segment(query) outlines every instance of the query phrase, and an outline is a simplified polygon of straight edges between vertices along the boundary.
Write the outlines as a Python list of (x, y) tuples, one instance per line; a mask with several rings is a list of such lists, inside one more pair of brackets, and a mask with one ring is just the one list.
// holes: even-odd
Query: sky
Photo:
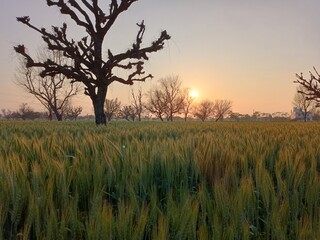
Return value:
[[(110, 48), (114, 53), (128, 50), (135, 39), (138, 28), (135, 23), (145, 20), (146, 30), (143, 43), (146, 46), (158, 37), (162, 30), (167, 30), (172, 38), (162, 51), (150, 55), (150, 61), (145, 64), (145, 71), (152, 74), (156, 77), (143, 83), (137, 83), (133, 87), (115, 83), (110, 86), (107, 98), (118, 98), (124, 103), (130, 103), (130, 92), (140, 87), (146, 91), (155, 85), (159, 79), (178, 74), (185, 87), (198, 90), (199, 94), (197, 101), (204, 99), (227, 99), (233, 101), (233, 111), (251, 114), (255, 111), (268, 112), (290, 112), (297, 85), (293, 83), (297, 72), (306, 75), (315, 67), (320, 69), (320, 23), (319, 18), (320, 0), (193, 0), (139, 0), (120, 16), (107, 36), (104, 49)], [(18, 63), (13, 47), (18, 44), (24, 44), (32, 54), (43, 44), (39, 34), (16, 21), (16, 17), (29, 15), (34, 25), (50, 29), (51, 25), (61, 26), (64, 21), (70, 23), (70, 36), (79, 40), (85, 35), (81, 28), (72, 24), (68, 17), (60, 15), (58, 8), (46, 6), (46, 0), (1, 0), (0, 5), (0, 109), (17, 109), (24, 101), (37, 110), (44, 110), (33, 96), (26, 93), (14, 83), (16, 70)], [(92, 114), (92, 105), (88, 96), (81, 95), (72, 101), (74, 105), (82, 105), (84, 114)]]

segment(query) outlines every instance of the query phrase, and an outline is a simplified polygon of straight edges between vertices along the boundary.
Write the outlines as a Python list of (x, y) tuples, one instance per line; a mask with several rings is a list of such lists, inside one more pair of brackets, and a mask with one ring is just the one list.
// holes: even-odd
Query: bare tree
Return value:
[(308, 98), (306, 94), (303, 93), (306, 91), (306, 90), (304, 86), (303, 85), (299, 85), (297, 88), (297, 91), (292, 102), (293, 106), (301, 110), (303, 117), (303, 118), (306, 123), (307, 119), (308, 112), (314, 111), (315, 107), (316, 107), (315, 104), (314, 100)]
[(160, 89), (163, 93), (162, 95), (164, 99), (163, 98), (163, 102), (166, 104), (165, 113), (166, 116), (168, 121), (173, 121), (173, 116), (176, 114), (181, 112), (183, 108), (184, 98), (181, 86), (182, 83), (178, 76), (168, 76), (168, 77), (161, 79), (160, 80)]
[[(147, 47), (142, 47), (142, 43), (145, 31), (145, 27), (144, 20), (137, 24), (138, 28), (138, 32), (134, 42), (130, 48), (122, 53), (114, 54), (109, 48), (104, 55), (104, 39), (120, 14), (124, 12), (133, 4), (139, 0), (110, 0), (109, 9), (105, 9), (105, 3), (98, 2), (98, 0), (83, 0), (79, 1), (73, 0), (58, 0), (60, 1), (46, 0), (48, 6), (55, 6), (59, 8), (61, 13), (69, 16), (75, 23), (86, 31), (87, 35), (83, 37), (80, 41), (76, 41), (68, 37), (67, 30), (67, 24), (65, 23), (60, 27), (53, 26), (51, 33), (44, 28), (39, 28), (32, 24), (29, 16), (19, 17), (16, 19), (39, 33), (40, 33), (49, 50), (62, 52), (65, 57), (69, 58), (72, 63), (63, 65), (51, 60), (41, 61), (35, 60), (27, 51), (24, 45), (19, 45), (15, 47), (15, 51), (25, 57), (27, 67), (36, 67), (40, 68), (42, 77), (62, 74), (73, 82), (81, 82), (85, 87), (85, 94), (90, 97), (93, 105), (96, 120), (96, 124), (106, 124), (106, 118), (104, 110), (104, 103), (106, 98), (108, 87), (112, 82), (117, 82), (128, 85), (132, 85), (136, 81), (144, 81), (149, 78), (154, 77), (150, 74), (146, 75), (143, 69), (145, 61), (149, 59), (148, 54), (163, 49), (165, 41), (171, 39), (166, 31), (162, 31), (159, 37)], [(116, 75), (114, 71), (120, 69), (130, 71), (125, 78)], [(103, 56), (107, 56), (106, 60)]]
[(163, 121), (163, 116), (166, 110), (167, 105), (166, 104), (165, 99), (161, 90), (157, 89), (153, 89), (149, 91), (147, 95), (147, 101), (145, 105), (145, 107), (150, 113), (155, 115), (157, 117), (162, 121)]
[(63, 116), (64, 119), (75, 120), (77, 120), (78, 116), (82, 113), (83, 108), (80, 106), (74, 106), (70, 103), (68, 103), (64, 109)]
[(229, 114), (231, 114), (232, 102), (228, 100), (215, 100), (214, 105), (214, 116), (216, 121), (222, 120), (225, 117)]
[(184, 89), (183, 94), (183, 106), (182, 111), (184, 115), (184, 120), (187, 121), (188, 116), (191, 110), (191, 106), (194, 100), (194, 98), (191, 94), (191, 93), (190, 89)]
[(141, 121), (141, 116), (143, 112), (144, 107), (143, 106), (142, 98), (143, 98), (142, 90), (140, 87), (138, 91), (136, 95), (132, 89), (132, 93), (131, 91), (132, 95), (132, 99), (133, 97), (132, 105), (134, 109), (136, 115), (138, 119), (138, 121)]
[(315, 74), (310, 71), (310, 78), (308, 79), (304, 78), (302, 72), (299, 76), (299, 74), (296, 74), (296, 80), (293, 82), (300, 84), (301, 87), (302, 85), (302, 90), (298, 90), (298, 93), (300, 93), (306, 96), (306, 100), (313, 100), (319, 103), (320, 101), (320, 86), (319, 88), (320, 82), (320, 76), (315, 67), (313, 68), (315, 73)]
[(6, 119), (8, 119), (12, 118), (12, 111), (8, 109), (2, 109), (1, 112), (2, 112), (2, 116)]
[(133, 121), (134, 121), (136, 117), (136, 113), (134, 107), (130, 105), (127, 105), (122, 107), (120, 113), (121, 117), (127, 120), (128, 121), (132, 120)]
[[(21, 59), (21, 63), (16, 76), (16, 84), (23, 88), (27, 92), (31, 94), (47, 109), (48, 113), (49, 120), (52, 120), (52, 114), (53, 112), (59, 122), (63, 120), (63, 113), (68, 104), (72, 97), (76, 95), (80, 92), (80, 88), (79, 84), (74, 82), (68, 83), (66, 77), (61, 74), (54, 74), (51, 76), (40, 77), (38, 69), (34, 68), (27, 68), (26, 64), (24, 59)], [(40, 59), (49, 59), (62, 65), (67, 63), (68, 59), (63, 56), (62, 52), (56, 51), (46, 52), (42, 52)]]
[(17, 112), (17, 116), (23, 120), (28, 120), (26, 119), (32, 120), (37, 118), (40, 117), (40, 113), (39, 112), (35, 112), (27, 103), (22, 103), (19, 107), (18, 111)]
[(204, 100), (198, 104), (195, 110), (194, 115), (199, 118), (203, 122), (210, 117), (213, 116), (214, 112), (214, 103), (212, 101), (208, 100)]
[(121, 107), (121, 102), (116, 98), (114, 99), (106, 99), (105, 101), (105, 105), (104, 109), (105, 111), (105, 115), (109, 123), (110, 120), (111, 121), (112, 118), (119, 114)]

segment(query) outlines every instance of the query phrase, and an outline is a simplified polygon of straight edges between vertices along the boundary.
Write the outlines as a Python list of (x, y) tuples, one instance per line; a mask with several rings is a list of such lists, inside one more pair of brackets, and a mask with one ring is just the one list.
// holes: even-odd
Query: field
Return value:
[(201, 239), (320, 239), (320, 123), (203, 123), (197, 122), (177, 123), (140, 123), (112, 122), (105, 127), (97, 127), (91, 122), (70, 122), (60, 123), (12, 121), (0, 121), (0, 239)]

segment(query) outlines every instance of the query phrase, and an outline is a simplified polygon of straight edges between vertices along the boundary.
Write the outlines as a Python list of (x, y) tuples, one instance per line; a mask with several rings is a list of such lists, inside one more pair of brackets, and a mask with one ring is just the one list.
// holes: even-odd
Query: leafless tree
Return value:
[(147, 101), (145, 105), (145, 107), (150, 113), (155, 115), (157, 117), (162, 121), (163, 121), (164, 114), (166, 110), (167, 107), (164, 96), (162, 91), (158, 89), (153, 89), (149, 91), (147, 95)]
[(181, 112), (183, 108), (184, 98), (183, 92), (181, 87), (182, 83), (179, 77), (180, 76), (168, 76), (168, 77), (161, 79), (160, 80), (160, 90), (162, 91), (163, 101), (166, 105), (165, 112), (166, 117), (168, 121), (173, 121), (173, 116)]
[(203, 100), (203, 101), (199, 103), (196, 107), (194, 114), (197, 117), (203, 122), (210, 117), (212, 117), (214, 113), (214, 103), (212, 101), (208, 100)]
[(104, 111), (105, 109), (105, 115), (109, 123), (110, 120), (111, 121), (112, 118), (118, 115), (121, 109), (121, 102), (117, 99), (119, 98), (114, 98), (116, 99), (106, 99), (105, 102)]
[(2, 109), (1, 112), (2, 112), (2, 116), (6, 119), (10, 119), (12, 115), (12, 111), (8, 109)]
[[(54, 74), (50, 76), (41, 77), (39, 74), (39, 69), (26, 67), (25, 59), (21, 59), (21, 62), (17, 72), (16, 79), (15, 83), (27, 92), (31, 94), (47, 109), (48, 113), (49, 120), (52, 120), (52, 113), (55, 115), (58, 121), (63, 121), (63, 113), (69, 102), (73, 96), (77, 95), (80, 91), (80, 87), (78, 83), (72, 82), (71, 83), (67, 82), (67, 78), (62, 74)], [(63, 56), (62, 52), (56, 51), (46, 52), (42, 51), (39, 58), (43, 60), (45, 59), (49, 59), (60, 64), (67, 64), (68, 59)]]
[(80, 106), (74, 106), (70, 103), (68, 103), (64, 109), (63, 116), (64, 119), (75, 120), (77, 120), (78, 116), (82, 113), (83, 108)]
[(306, 123), (307, 119), (307, 116), (308, 112), (314, 111), (315, 107), (316, 107), (315, 102), (313, 99), (308, 98), (306, 94), (303, 93), (306, 91), (306, 90), (304, 86), (303, 85), (299, 85), (297, 88), (297, 91), (295, 95), (292, 103), (294, 107), (296, 107), (300, 109), (303, 115), (303, 118)]
[(127, 120), (128, 121), (132, 121), (130, 120), (134, 121), (136, 117), (136, 113), (134, 107), (130, 105), (127, 105), (122, 107), (120, 113), (121, 117)]
[(310, 78), (308, 79), (305, 78), (301, 72), (300, 76), (299, 74), (296, 74), (296, 79), (294, 82), (299, 84), (299, 85), (303, 87), (299, 90), (298, 88), (298, 93), (305, 95), (307, 101), (308, 100), (313, 100), (319, 103), (320, 101), (320, 76), (318, 72), (314, 66), (314, 72), (313, 74), (310, 70)]
[(190, 89), (184, 89), (183, 94), (183, 105), (182, 112), (184, 115), (184, 119), (186, 122), (191, 110), (191, 106), (194, 100), (194, 98), (191, 94), (191, 93)]
[(138, 121), (141, 121), (141, 116), (143, 112), (144, 106), (142, 99), (143, 97), (142, 90), (140, 87), (136, 95), (132, 89), (132, 99), (133, 97), (132, 105), (135, 113), (138, 119)]
[(232, 103), (231, 101), (227, 100), (215, 100), (214, 105), (214, 113), (215, 121), (217, 121), (221, 120), (229, 114), (231, 113)]
[[(87, 34), (79, 42), (68, 37), (67, 26), (66, 22), (61, 27), (53, 26), (52, 31), (48, 31), (44, 28), (37, 27), (31, 23), (29, 16), (19, 17), (16, 19), (39, 33), (40, 33), (49, 50), (62, 52), (65, 57), (69, 58), (72, 63), (63, 65), (51, 60), (41, 61), (35, 60), (27, 51), (25, 45), (19, 45), (15, 47), (15, 51), (25, 57), (27, 67), (36, 67), (40, 68), (42, 77), (62, 74), (73, 82), (81, 82), (85, 87), (85, 94), (90, 97), (93, 105), (96, 120), (96, 124), (106, 124), (106, 118), (104, 110), (104, 103), (106, 98), (108, 87), (112, 82), (117, 82), (128, 85), (132, 85), (136, 81), (144, 81), (149, 78), (154, 77), (150, 74), (146, 75), (144, 71), (144, 63), (149, 59), (148, 54), (161, 50), (164, 46), (165, 41), (171, 39), (166, 31), (162, 31), (159, 37), (148, 46), (143, 48), (142, 43), (145, 31), (144, 20), (137, 24), (138, 28), (138, 32), (134, 42), (130, 48), (122, 53), (114, 53), (109, 49), (104, 52), (104, 41), (106, 36), (118, 17), (129, 8), (132, 4), (139, 0), (110, 0), (109, 8), (103, 7), (107, 5), (101, 1), (95, 0), (83, 0), (79, 1), (73, 0), (47, 0), (47, 5), (58, 7), (61, 13), (67, 15), (79, 26), (83, 28)], [(115, 71), (119, 69), (130, 71), (126, 77), (116, 76)]]
[(26, 103), (22, 103), (19, 107), (18, 111), (17, 112), (17, 116), (23, 120), (28, 120), (26, 119), (32, 120), (38, 118), (40, 115), (40, 113), (36, 112)]

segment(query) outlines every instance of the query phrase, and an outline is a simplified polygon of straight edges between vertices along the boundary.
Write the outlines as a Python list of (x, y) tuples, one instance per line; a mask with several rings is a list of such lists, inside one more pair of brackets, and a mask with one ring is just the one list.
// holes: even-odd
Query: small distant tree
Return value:
[(23, 120), (33, 120), (40, 117), (41, 114), (39, 112), (35, 112), (27, 103), (22, 103), (19, 107), (19, 108), (16, 114), (17, 117), (22, 119)]
[(142, 89), (140, 88), (137, 93), (136, 95), (132, 89), (132, 99), (133, 97), (132, 105), (134, 109), (134, 111), (138, 119), (138, 121), (141, 121), (141, 117), (144, 109), (144, 106), (142, 98), (143, 98)]
[(77, 120), (78, 116), (82, 113), (83, 108), (80, 106), (74, 106), (70, 104), (68, 104), (65, 108), (63, 114), (64, 119), (75, 120)]
[(316, 106), (314, 99), (308, 97), (304, 92), (306, 92), (306, 90), (304, 86), (301, 85), (297, 87), (297, 91), (292, 102), (293, 106), (300, 109), (303, 115), (303, 119), (306, 123), (307, 119), (307, 116), (308, 112), (312, 112)]
[(106, 99), (104, 108), (105, 112), (105, 116), (107, 117), (108, 122), (112, 120), (111, 119), (119, 114), (121, 107), (121, 102), (117, 99), (119, 98), (114, 98), (116, 99)]
[(184, 120), (187, 121), (188, 115), (189, 115), (191, 110), (191, 106), (194, 100), (194, 98), (191, 94), (191, 93), (190, 89), (184, 89), (183, 94), (183, 105), (182, 112), (184, 116)]
[(127, 106), (123, 106), (120, 112), (120, 116), (128, 121), (134, 121), (136, 117), (136, 113), (134, 108), (130, 105), (125, 105)]
[[(67, 106), (72, 97), (76, 95), (80, 92), (80, 87), (78, 83), (72, 82), (71, 83), (67, 82), (67, 78), (62, 74), (53, 74), (49, 76), (41, 77), (39, 69), (35, 68), (31, 68), (26, 67), (26, 63), (24, 59), (21, 59), (20, 65), (17, 72), (16, 79), (16, 84), (26, 91), (32, 95), (46, 108), (48, 112), (48, 116), (49, 120), (52, 120), (52, 114), (54, 114), (57, 120), (62, 122), (63, 118), (63, 113), (68, 106)], [(62, 52), (55, 51), (49, 52), (42, 51), (39, 58), (41, 62), (45, 59), (50, 59), (50, 61), (54, 61), (60, 64), (67, 64), (68, 59), (62, 55)]]
[(147, 95), (147, 103), (146, 101), (145, 107), (149, 112), (157, 117), (162, 121), (163, 121), (164, 115), (166, 111), (167, 106), (166, 104), (164, 95), (162, 91), (158, 89), (152, 89), (154, 90), (150, 90)]
[(146, 105), (146, 109), (150, 111), (150, 112), (158, 117), (163, 121), (164, 116), (168, 121), (173, 121), (174, 115), (182, 112), (184, 101), (184, 97), (183, 92), (181, 87), (182, 83), (178, 76), (169, 76), (159, 80), (159, 85), (155, 86), (153, 90), (149, 91), (148, 96), (148, 101)]
[(2, 114), (2, 117), (6, 119), (8, 119), (12, 118), (12, 111), (8, 109), (3, 109), (1, 110)]
[(208, 100), (204, 100), (198, 104), (195, 110), (194, 115), (200, 119), (203, 122), (210, 117), (213, 116), (214, 112), (214, 103), (212, 101)]
[(215, 121), (223, 120), (223, 118), (224, 118), (232, 112), (231, 110), (232, 108), (232, 102), (228, 100), (215, 100), (214, 105), (214, 113)]
[(179, 77), (180, 76), (169, 76), (167, 77), (159, 80), (160, 82), (160, 90), (162, 91), (163, 101), (164, 102), (166, 106), (165, 111), (166, 116), (168, 121), (173, 121), (173, 116), (181, 112), (183, 108), (184, 98), (183, 93), (181, 87), (182, 83)]
[(236, 112), (232, 112), (232, 110), (229, 115), (230, 119), (230, 120), (235, 121), (240, 121), (243, 116), (242, 114)]

